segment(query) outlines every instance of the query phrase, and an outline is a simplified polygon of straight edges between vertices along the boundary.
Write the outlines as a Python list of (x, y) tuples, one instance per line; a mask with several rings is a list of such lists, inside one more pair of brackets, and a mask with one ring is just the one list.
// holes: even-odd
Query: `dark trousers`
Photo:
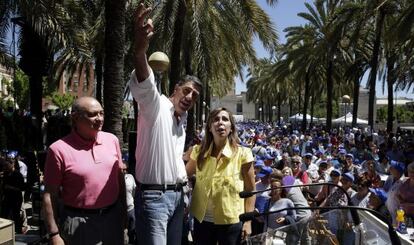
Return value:
[(22, 233), (22, 229), (23, 221), (20, 216), (20, 214), (22, 203), (22, 196), (18, 197), (14, 196), (8, 197), (10, 196), (5, 196), (5, 197), (2, 204), (1, 205), (1, 212), (0, 216), (7, 219), (12, 219), (15, 223), (15, 229), (16, 233)]
[(217, 244), (222, 245), (235, 245), (241, 243), (241, 239), (242, 223), (240, 222), (235, 224), (225, 225), (217, 225), (213, 223), (209, 222), (200, 222), (196, 219), (194, 219), (194, 241), (196, 245), (213, 245)]
[(136, 238), (136, 234), (135, 225), (136, 227), (135, 210), (133, 209), (129, 211), (128, 212), (128, 228), (127, 226), (128, 233), (127, 231), (128, 237), (128, 244), (135, 244)]
[(66, 245), (90, 245), (95, 244), (112, 245), (124, 244), (124, 231), (122, 221), (123, 221), (121, 205), (118, 203), (107, 212), (100, 214), (87, 214), (63, 208), (62, 213), (62, 223), (59, 231), (61, 236), (64, 240)]

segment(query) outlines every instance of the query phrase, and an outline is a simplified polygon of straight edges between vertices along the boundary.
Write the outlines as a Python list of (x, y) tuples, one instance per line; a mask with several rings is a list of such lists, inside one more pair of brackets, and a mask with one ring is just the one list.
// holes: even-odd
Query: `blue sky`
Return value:
[[(277, 4), (271, 7), (267, 5), (265, 0), (257, 0), (260, 6), (268, 13), (271, 18), (274, 25), (278, 33), (280, 42), (284, 44), (285, 39), (283, 31), (286, 27), (300, 25), (305, 23), (305, 20), (297, 15), (297, 13), (302, 12), (307, 12), (307, 9), (304, 4), (305, 2), (312, 3), (312, 1), (308, 0), (278, 0)], [(269, 56), (268, 52), (264, 49), (259, 41), (255, 40), (254, 45), (256, 52), (259, 57), (267, 57)], [(236, 80), (236, 94), (246, 90), (245, 82), (244, 84), (239, 77)], [(377, 80), (377, 85), (376, 89), (377, 93), (377, 97), (386, 97), (388, 93), (382, 93), (382, 82)], [(410, 93), (399, 91), (397, 92), (398, 97), (403, 96), (407, 97), (414, 98), (414, 95), (411, 89)], [(362, 86), (365, 86), (368, 75), (367, 73), (362, 80)]]

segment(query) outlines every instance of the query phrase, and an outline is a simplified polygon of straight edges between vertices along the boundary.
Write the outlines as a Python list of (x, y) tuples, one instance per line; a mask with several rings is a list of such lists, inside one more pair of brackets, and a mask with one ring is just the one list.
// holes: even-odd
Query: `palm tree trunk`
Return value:
[(333, 61), (330, 59), (328, 63), (327, 70), (327, 99), (326, 104), (327, 108), (326, 113), (326, 128), (328, 132), (331, 128), (332, 124), (332, 113), (333, 93), (333, 76), (332, 78), (333, 70)]
[(391, 56), (387, 58), (387, 86), (388, 94), (387, 115), (387, 132), (390, 133), (393, 131), (394, 108), (393, 102), (394, 102), (393, 90), (393, 86), (395, 82), (395, 67), (394, 69), (395, 61), (395, 57)]
[(96, 90), (95, 96), (98, 101), (102, 104), (102, 83), (103, 73), (102, 69), (103, 65), (103, 58), (101, 54), (98, 54), (96, 58), (95, 68), (96, 80), (96, 85), (95, 92)]
[(375, 38), (373, 47), (373, 51), (370, 63), (371, 70), (369, 76), (368, 82), (369, 90), (369, 98), (368, 119), (368, 123), (372, 131), (373, 130), (374, 122), (374, 110), (375, 102), (376, 86), (376, 82), (378, 66), (378, 62), (380, 50), (381, 39), (383, 23), (385, 18), (385, 14), (384, 10), (380, 7), (379, 12), (377, 18), (375, 30)]
[(303, 113), (302, 124), (302, 132), (305, 132), (307, 124), (307, 117), (306, 119), (307, 110), (309, 102), (310, 82), (309, 74), (309, 70), (308, 70), (305, 75), (305, 88), (304, 103), (302, 113)]
[(31, 137), (27, 137), (31, 140), (31, 147), (36, 150), (43, 150), (43, 146), (41, 130), (42, 111), (43, 83), (42, 77), (46, 75), (50, 71), (51, 59), (48, 53), (47, 48), (41, 40), (39, 36), (33, 31), (32, 27), (24, 22), (23, 22), (17, 24), (21, 25), (22, 40), (20, 44), (20, 52), (21, 58), (19, 62), (19, 66), (29, 77), (30, 101), (30, 109), (31, 115), (34, 120), (32, 123)]
[(277, 102), (278, 106), (278, 110), (277, 115), (278, 117), (277, 122), (278, 120), (278, 125), (280, 125), (281, 121), (281, 97), (279, 93), (278, 97), (278, 101)]
[(105, 37), (104, 80), (104, 107), (105, 113), (104, 122), (104, 130), (115, 134), (119, 139), (121, 147), (123, 143), (122, 124), (122, 119), (123, 93), (125, 85), (124, 76), (124, 57), (125, 35), (126, 0), (105, 0), (105, 18), (106, 22)]
[(358, 111), (359, 99), (360, 78), (361, 77), (355, 76), (354, 80), (353, 97), (353, 110), (352, 114), (353, 116), (352, 123), (352, 127), (355, 127), (357, 122)]
[(313, 96), (312, 94), (311, 101), (311, 112), (310, 110), (311, 119), (309, 127), (311, 129), (313, 126), (314, 110), (315, 98), (314, 94)]
[(170, 65), (171, 63), (169, 90), (169, 94), (173, 93), (176, 82), (180, 79), (181, 75), (181, 50), (183, 38), (183, 30), (186, 12), (186, 5), (184, 0), (179, 0), (179, 4), (178, 8), (177, 15), (174, 25), (174, 34), (171, 49), (171, 60)]
[[(193, 141), (195, 134), (195, 129), (196, 129), (195, 125), (196, 121), (197, 121), (195, 117), (196, 116), (195, 109), (196, 111), (196, 106), (193, 106), (188, 112), (187, 122), (186, 137), (186, 146), (191, 142)], [(186, 59), (184, 60), (185, 70), (186, 74), (191, 75), (193, 75), (193, 72), (191, 68), (191, 59), (188, 53), (189, 52), (186, 52), (184, 58)], [(175, 80), (176, 81), (179, 79)], [(198, 102), (197, 105), (199, 104)]]

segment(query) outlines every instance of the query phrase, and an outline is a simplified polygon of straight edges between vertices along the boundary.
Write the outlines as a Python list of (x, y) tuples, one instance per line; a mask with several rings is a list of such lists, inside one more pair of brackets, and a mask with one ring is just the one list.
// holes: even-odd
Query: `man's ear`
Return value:
[(176, 92), (179, 87), (177, 84), (176, 84), (174, 88), (173, 93), (169, 96), (172, 97), (174, 96)]

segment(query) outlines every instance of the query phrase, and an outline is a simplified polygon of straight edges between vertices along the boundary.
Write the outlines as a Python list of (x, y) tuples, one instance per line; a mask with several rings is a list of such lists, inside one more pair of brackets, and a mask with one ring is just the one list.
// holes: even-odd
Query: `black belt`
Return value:
[(69, 211), (81, 214), (98, 214), (100, 215), (109, 213), (109, 212), (112, 208), (116, 206), (117, 202), (115, 202), (115, 203), (105, 207), (96, 209), (90, 209), (78, 208), (65, 205), (64, 204), (64, 209), (68, 210)]
[(166, 190), (175, 191), (181, 191), (184, 186), (186, 186), (186, 183), (169, 184), (165, 185), (157, 184), (145, 184), (139, 183), (139, 187), (141, 191), (150, 190), (168, 191)]

